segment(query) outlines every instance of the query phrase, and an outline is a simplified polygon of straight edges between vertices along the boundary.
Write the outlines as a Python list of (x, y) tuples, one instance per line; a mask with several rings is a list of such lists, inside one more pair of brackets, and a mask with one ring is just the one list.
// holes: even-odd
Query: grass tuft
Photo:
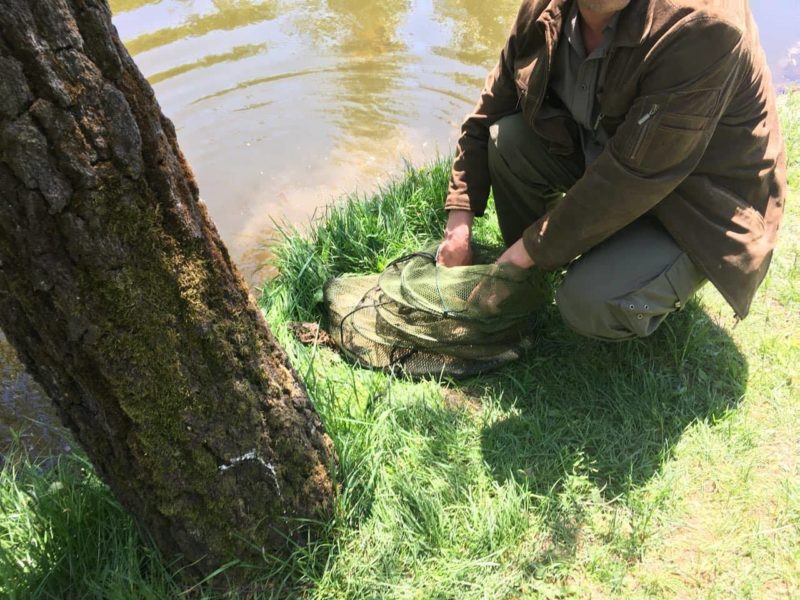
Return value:
[(0, 598), (132, 598), (151, 599), (175, 597), (179, 589), (172, 581), (172, 573), (146, 536), (123, 510), (95, 474), (91, 464), (80, 454), (62, 455), (52, 459), (33, 460), (18, 445), (5, 455), (0, 478)]

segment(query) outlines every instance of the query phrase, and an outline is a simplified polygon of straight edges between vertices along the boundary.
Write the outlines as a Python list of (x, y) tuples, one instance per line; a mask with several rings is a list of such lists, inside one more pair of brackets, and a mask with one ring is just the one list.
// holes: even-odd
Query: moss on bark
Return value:
[(252, 301), (198, 195), (197, 185), (178, 146), (173, 125), (162, 114), (152, 91), (114, 33), (107, 3), (95, 0), (9, 0), (0, 15), (0, 217), (0, 324), (34, 376), (40, 381), (112, 490), (149, 530), (166, 556), (182, 555), (194, 574), (207, 573), (232, 559), (257, 560), (261, 550), (281, 552), (287, 535), (305, 536), (294, 529), (295, 518), (318, 518), (329, 509), (334, 491), (327, 469), (334, 458), (332, 445), (300, 381)]

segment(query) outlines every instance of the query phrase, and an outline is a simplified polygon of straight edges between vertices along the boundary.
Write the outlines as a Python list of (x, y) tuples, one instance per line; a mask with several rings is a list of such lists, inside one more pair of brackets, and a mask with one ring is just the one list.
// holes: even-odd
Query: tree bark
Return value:
[(302, 540), (308, 533), (296, 528), (297, 519), (322, 518), (330, 508), (334, 491), (328, 468), (335, 459), (332, 445), (302, 385), (248, 293), (199, 197), (196, 182), (179, 148), (173, 124), (163, 116), (150, 87), (119, 40), (105, 0), (4, 0), (0, 20), (0, 325), (26, 365), (57, 405), (59, 412), (117, 498), (145, 526), (167, 558), (181, 556), (193, 575), (204, 575), (231, 560), (257, 561), (263, 552), (282, 552), (288, 535)]

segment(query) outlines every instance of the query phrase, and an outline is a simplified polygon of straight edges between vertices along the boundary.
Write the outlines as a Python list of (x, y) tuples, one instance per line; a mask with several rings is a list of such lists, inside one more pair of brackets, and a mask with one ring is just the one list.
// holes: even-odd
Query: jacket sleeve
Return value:
[(516, 56), (516, 45), (520, 24), (528, 9), (524, 2), (497, 64), (487, 76), (480, 98), (472, 113), (464, 121), (457, 146), (445, 208), (471, 210), (479, 216), (484, 213), (487, 203), (490, 186), (490, 177), (488, 167), (488, 146), (490, 126), (500, 119), (519, 110), (519, 99), (513, 73), (513, 67)]
[(640, 93), (602, 154), (586, 171), (584, 175), (551, 210), (524, 232), (522, 242), (535, 264), (544, 269), (554, 269), (565, 264), (588, 250), (647, 212), (672, 192), (687, 177), (695, 171), (729, 102), (739, 78), (743, 49), (742, 32), (730, 25), (696, 13), (676, 26), (654, 48), (644, 65), (639, 87)]

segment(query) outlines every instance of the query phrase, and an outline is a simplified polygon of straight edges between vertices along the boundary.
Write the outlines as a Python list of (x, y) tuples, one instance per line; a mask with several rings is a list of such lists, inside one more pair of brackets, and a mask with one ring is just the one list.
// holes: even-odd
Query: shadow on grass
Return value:
[[(508, 417), (486, 425), (481, 435), (483, 457), (495, 479), (502, 482), (512, 479), (527, 486), (542, 501), (550, 545), (541, 555), (532, 556), (528, 566), (534, 574), (558, 568), (574, 556), (585, 517), (581, 504), (591, 497), (593, 485), (600, 489), (599, 501), (606, 502), (636, 490), (658, 473), (687, 428), (695, 421), (715, 422), (737, 406), (745, 392), (748, 371), (747, 361), (726, 331), (714, 323), (697, 303), (690, 303), (683, 312), (673, 315), (648, 339), (619, 343), (606, 343), (583, 338), (569, 331), (553, 308), (543, 323), (536, 345), (520, 363), (508, 367), (493, 376), (468, 383), (466, 391), (476, 387), (498, 399)], [(623, 543), (622, 553), (636, 554), (639, 534), (634, 530)]]
[(508, 367), (493, 376), (469, 382), (466, 388), (481, 387), (513, 413), (509, 418), (488, 425), (482, 433), (482, 453), (495, 478), (501, 482), (511, 478), (525, 482), (534, 493), (546, 494), (571, 474), (581, 474), (603, 489), (607, 500), (645, 483), (663, 464), (687, 427), (696, 420), (714, 421), (736, 406), (744, 394), (748, 373), (747, 361), (725, 330), (714, 323), (698, 304), (692, 302), (681, 312), (669, 318), (651, 338), (620, 343), (607, 343), (584, 338), (567, 330), (554, 307), (545, 318), (534, 347), (521, 362)]

